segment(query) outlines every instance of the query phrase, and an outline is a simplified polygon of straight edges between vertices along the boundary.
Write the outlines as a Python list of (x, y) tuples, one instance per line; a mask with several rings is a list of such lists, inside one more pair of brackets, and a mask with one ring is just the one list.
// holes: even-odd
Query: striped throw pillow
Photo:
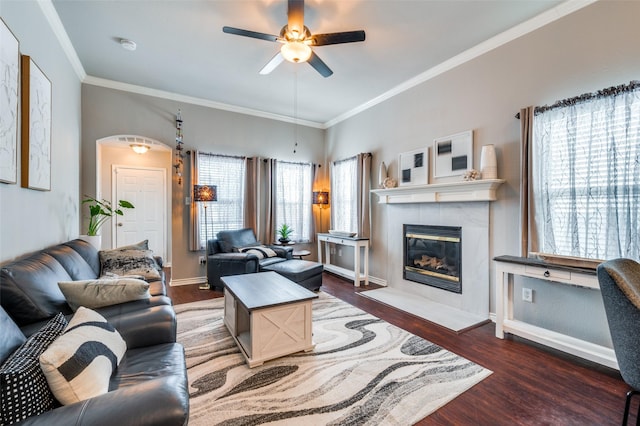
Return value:
[(85, 307), (80, 307), (76, 312), (61, 336), (53, 342), (40, 357), (40, 364), (52, 392), (59, 402), (65, 405), (88, 399), (108, 392), (110, 377), (120, 362), (126, 350), (126, 344), (118, 332), (100, 314)]
[(249, 247), (245, 247), (239, 248), (239, 252), (255, 254), (259, 259), (262, 259), (272, 257), (276, 257), (277, 255), (275, 251), (265, 246), (253, 246)]

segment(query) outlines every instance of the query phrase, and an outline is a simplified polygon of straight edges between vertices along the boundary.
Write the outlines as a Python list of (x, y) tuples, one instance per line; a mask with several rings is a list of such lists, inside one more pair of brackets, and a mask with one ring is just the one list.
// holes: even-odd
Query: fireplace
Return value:
[(461, 254), (461, 227), (418, 225), (405, 224), (403, 227), (404, 237), (403, 256), (404, 260), (403, 271), (403, 279), (431, 286), (456, 293), (462, 293)]

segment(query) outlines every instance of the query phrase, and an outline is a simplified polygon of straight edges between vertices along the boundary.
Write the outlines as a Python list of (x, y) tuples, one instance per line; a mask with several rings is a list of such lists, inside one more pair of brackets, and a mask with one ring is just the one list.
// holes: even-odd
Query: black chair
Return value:
[[(623, 421), (623, 425), (627, 425), (631, 401), (634, 395), (640, 394), (640, 263), (630, 259), (615, 259), (604, 262), (598, 266), (597, 273), (615, 353), (623, 380), (632, 388), (627, 394)], [(640, 413), (635, 424), (640, 425)]]
[(225, 276), (260, 272), (262, 267), (292, 259), (293, 248), (268, 245), (275, 253), (276, 257), (260, 258), (254, 254), (239, 252), (238, 249), (245, 247), (262, 245), (257, 240), (254, 231), (250, 228), (219, 232), (216, 239), (208, 239), (207, 244), (207, 275), (210, 286), (221, 289), (225, 287), (220, 278)]

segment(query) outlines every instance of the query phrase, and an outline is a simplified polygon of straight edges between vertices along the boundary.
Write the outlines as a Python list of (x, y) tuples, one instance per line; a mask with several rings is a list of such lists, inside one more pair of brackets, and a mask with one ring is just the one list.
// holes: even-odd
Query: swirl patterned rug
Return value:
[(313, 301), (313, 338), (316, 348), (307, 354), (303, 352), (267, 362), (261, 366), (249, 369), (223, 322), (223, 298), (176, 305), (178, 320), (178, 341), (185, 346), (190, 390), (190, 426), (267, 424), (288, 425), (410, 425), (425, 417), (490, 375), (490, 371), (436, 345), (392, 325), (325, 293), (319, 293), (320, 298)]

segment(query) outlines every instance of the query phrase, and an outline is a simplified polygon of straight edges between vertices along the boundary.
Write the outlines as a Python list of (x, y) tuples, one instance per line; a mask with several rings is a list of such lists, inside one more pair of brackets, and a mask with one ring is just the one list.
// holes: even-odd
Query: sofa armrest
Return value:
[(209, 255), (207, 259), (207, 278), (210, 285), (221, 288), (224, 286), (220, 278), (224, 276), (252, 273), (258, 272), (259, 264), (257, 255), (250, 253), (216, 253), (218, 254)]
[(189, 407), (189, 399), (186, 381), (176, 376), (150, 380), (143, 383), (118, 389), (90, 399), (51, 410), (36, 416), (29, 417), (19, 424), (24, 425), (37, 425), (56, 426), (70, 425), (105, 426), (120, 425), (135, 426), (158, 425), (186, 425), (188, 421)]
[(144, 309), (131, 312), (108, 319), (109, 323), (115, 327), (127, 344), (127, 349), (150, 346), (163, 343), (175, 343), (177, 328), (176, 315), (173, 307), (165, 305)]

